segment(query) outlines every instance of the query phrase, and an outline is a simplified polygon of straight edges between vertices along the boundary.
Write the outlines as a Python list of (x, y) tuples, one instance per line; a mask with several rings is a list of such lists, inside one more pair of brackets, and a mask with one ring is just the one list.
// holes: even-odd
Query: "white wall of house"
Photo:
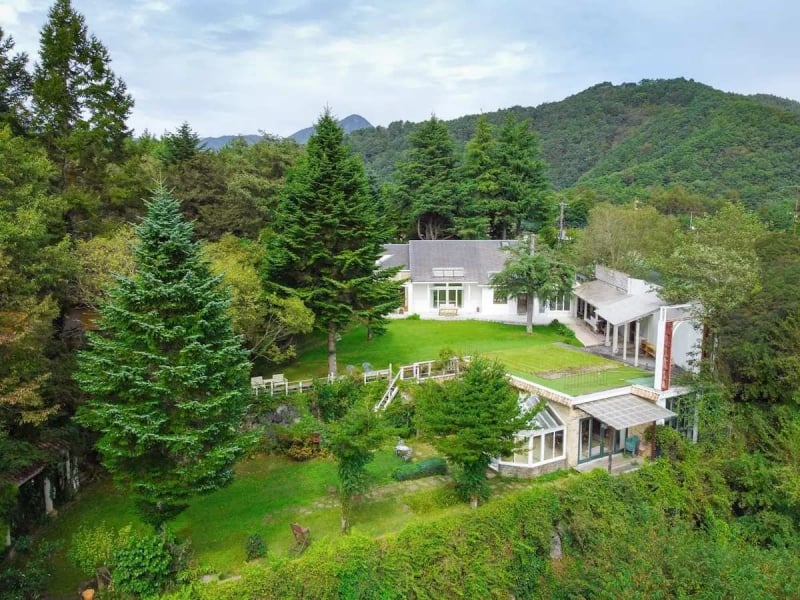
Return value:
[(701, 340), (701, 333), (699, 329), (695, 328), (694, 323), (690, 321), (676, 322), (673, 329), (672, 348), (672, 359), (673, 363), (686, 370), (695, 370), (693, 364), (699, 357), (699, 352)]

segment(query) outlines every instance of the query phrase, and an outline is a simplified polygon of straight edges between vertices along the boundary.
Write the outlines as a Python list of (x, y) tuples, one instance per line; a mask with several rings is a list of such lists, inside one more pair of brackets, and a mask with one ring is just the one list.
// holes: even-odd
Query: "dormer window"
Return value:
[(432, 268), (434, 278), (435, 277), (464, 277), (464, 267), (447, 267), (445, 268)]

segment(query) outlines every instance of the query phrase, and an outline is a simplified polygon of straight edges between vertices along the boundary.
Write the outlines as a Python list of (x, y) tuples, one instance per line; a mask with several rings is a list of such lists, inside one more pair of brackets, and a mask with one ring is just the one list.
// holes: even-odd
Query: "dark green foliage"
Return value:
[(114, 587), (121, 592), (135, 596), (154, 597), (168, 585), (176, 581), (178, 571), (181, 566), (183, 550), (171, 533), (165, 532), (160, 534), (133, 537), (124, 547), (118, 548), (114, 555), (115, 566), (112, 576)]
[[(73, 9), (70, 0), (56, 0), (48, 14), (48, 20), (41, 32), (39, 60), (35, 69), (33, 88), (33, 107), (35, 118), (35, 128), (58, 169), (58, 184), (63, 191), (75, 183), (98, 194), (106, 177), (105, 169), (108, 164), (122, 158), (126, 139), (131, 135), (125, 123), (134, 103), (123, 81), (115, 76), (110, 67), (110, 58), (104, 45), (88, 32), (84, 17)], [(76, 192), (74, 203), (78, 203), (82, 192)]]
[(575, 278), (575, 269), (554, 252), (545, 247), (532, 250), (529, 244), (524, 241), (518, 244), (506, 247), (508, 257), (502, 271), (491, 276), (491, 282), (496, 292), (508, 296), (517, 296), (522, 295), (527, 297), (526, 331), (532, 335), (532, 327), (534, 298), (538, 298), (540, 304), (553, 301), (560, 296), (570, 294)]
[(340, 419), (328, 424), (325, 435), (326, 445), (338, 463), (339, 490), (342, 509), (341, 532), (346, 533), (349, 529), (349, 522), (353, 496), (366, 492), (370, 484), (369, 475), (364, 467), (373, 460), (374, 452), (390, 433), (383, 422), (382, 414), (374, 410), (375, 399), (374, 394), (366, 393), (368, 389), (362, 388), (362, 394)]
[(447, 472), (447, 464), (444, 458), (436, 457), (432, 457), (421, 461), (417, 463), (406, 464), (396, 468), (392, 473), (392, 478), (398, 481), (402, 481), (422, 478), (437, 475), (445, 475)]
[(454, 219), (457, 213), (457, 181), (455, 148), (447, 128), (442, 121), (433, 116), (421, 124), (409, 138), (409, 148), (402, 162), (397, 165), (397, 184), (391, 191), (389, 215), (392, 221), (398, 224), (398, 232), (401, 239), (443, 239), (454, 235)]
[(518, 121), (515, 117), (509, 116), (500, 130), (497, 147), (499, 174), (499, 200), (493, 210), (493, 235), (502, 239), (519, 237), (523, 231), (539, 231), (545, 227), (553, 225), (556, 215), (556, 205), (554, 196), (549, 191), (550, 186), (546, 163), (542, 160), (538, 133), (533, 130), (529, 120)]
[(3, 600), (37, 600), (46, 596), (47, 586), (52, 569), (52, 555), (58, 548), (57, 544), (49, 542), (42, 542), (32, 548), (29, 538), (21, 538), (16, 545), (16, 549), (19, 555), (15, 564), (8, 563), (0, 564), (0, 590)]
[(91, 349), (80, 354), (77, 380), (90, 399), (78, 414), (81, 423), (101, 433), (97, 446), (105, 465), (119, 483), (129, 486), (148, 520), (159, 523), (181, 509), (192, 495), (206, 493), (228, 483), (232, 476), (232, 463), (244, 452), (243, 440), (237, 432), (249, 397), (247, 378), (250, 366), (225, 310), (229, 299), (219, 290), (219, 278), (213, 277), (196, 241), (192, 241), (193, 226), (182, 218), (178, 204), (162, 188), (148, 205), (148, 214), (136, 231), (138, 242), (134, 249), (136, 272), (132, 278), (120, 278), (117, 287), (109, 292), (110, 300), (101, 310), (100, 335), (90, 335)]
[(721, 354), (737, 398), (746, 401), (800, 404), (800, 241), (788, 234), (773, 233), (766, 236), (757, 243), (756, 250), (759, 261), (759, 289), (737, 310), (728, 314), (721, 326), (720, 337)]
[(306, 394), (309, 410), (315, 417), (323, 422), (332, 422), (342, 418), (347, 412), (363, 395), (363, 388), (355, 379), (348, 377), (343, 377), (330, 382), (322, 380), (315, 381), (312, 390)]
[(384, 411), (384, 417), (386, 421), (400, 438), (408, 438), (413, 437), (416, 433), (415, 421), (416, 409), (416, 402), (411, 398), (407, 398), (400, 394), (394, 401), (390, 402), (388, 406)]
[(30, 114), (27, 104), (31, 93), (32, 79), (27, 70), (28, 56), (24, 53), (13, 55), (14, 43), (13, 37), (7, 36), (0, 26), (0, 126), (8, 125), (16, 136), (27, 132), (30, 125)]
[[(530, 120), (541, 139), (543, 160), (549, 165), (549, 172), (555, 189), (562, 190), (577, 185), (592, 189), (606, 201), (627, 202), (647, 197), (652, 189), (681, 186), (692, 193), (714, 198), (739, 197), (751, 210), (767, 201), (793, 196), (781, 187), (799, 183), (795, 158), (800, 151), (800, 116), (797, 102), (769, 97), (728, 94), (688, 79), (671, 79), (619, 84), (601, 83), (560, 101), (533, 107), (518, 106), (483, 115), (489, 123), (499, 127), (510, 116)], [(349, 137), (350, 143), (382, 181), (389, 180), (400, 163), (411, 138), (423, 125), (397, 121), (388, 126), (354, 132)], [(468, 115), (445, 123), (459, 147), (474, 134), (479, 115)]]
[(163, 136), (160, 157), (163, 162), (167, 164), (173, 164), (190, 159), (203, 150), (203, 146), (200, 142), (199, 136), (190, 126), (188, 122), (184, 121), (180, 127), (173, 133), (167, 133)]
[[(336, 338), (339, 330), (366, 312), (372, 321), (400, 304), (399, 285), (391, 282), (393, 271), (378, 271), (376, 265), (386, 238), (386, 227), (377, 214), (375, 205), (370, 196), (362, 162), (343, 144), (343, 132), (327, 110), (321, 117), (307, 146), (307, 153), (289, 173), (275, 221), (274, 234), (269, 240), (267, 285), (278, 284), (287, 293), (297, 295), (316, 316), (315, 326), (328, 334), (329, 373), (336, 373)], [(388, 294), (394, 285), (397, 293)]]
[(245, 548), (246, 556), (246, 560), (250, 561), (265, 557), (267, 552), (266, 542), (261, 534), (256, 533), (249, 536), (248, 537)]
[(416, 393), (417, 399), (419, 429), (422, 435), (431, 437), (432, 444), (460, 469), (456, 476), (457, 488), (465, 499), (470, 499), (475, 506), (478, 499), (486, 495), (486, 470), (492, 458), (510, 453), (514, 447), (514, 434), (527, 426), (532, 415), (521, 414), (518, 399), (518, 392), (509, 385), (502, 365), (475, 358), (469, 365), (461, 377), (441, 383), (430, 382), (420, 386)]

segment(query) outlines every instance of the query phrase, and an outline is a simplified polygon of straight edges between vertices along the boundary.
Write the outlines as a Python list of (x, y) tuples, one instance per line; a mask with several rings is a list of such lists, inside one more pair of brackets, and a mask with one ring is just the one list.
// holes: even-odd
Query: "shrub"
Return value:
[(398, 481), (402, 481), (422, 478), (437, 475), (443, 475), (447, 473), (447, 464), (444, 458), (438, 457), (433, 457), (421, 461), (418, 463), (405, 464), (395, 469), (392, 473), (392, 478)]
[(246, 552), (246, 560), (251, 561), (266, 556), (267, 550), (265, 541), (262, 535), (257, 533), (249, 536), (247, 540), (245, 548)]
[(118, 549), (114, 555), (115, 568), (113, 572), (113, 581), (116, 589), (121, 592), (138, 596), (155, 596), (169, 584), (176, 581), (178, 570), (186, 565), (187, 557), (186, 546), (177, 543), (172, 533), (165, 533), (132, 538), (124, 547)]
[(112, 567), (114, 553), (116, 549), (126, 546), (132, 539), (132, 527), (129, 525), (117, 531), (111, 529), (102, 522), (99, 526), (92, 528), (81, 527), (73, 537), (69, 553), (70, 558), (86, 576), (93, 576), (96, 569), (100, 567)]
[(420, 320), (421, 318), (419, 314), (417, 313), (411, 313), (413, 314), (409, 314), (406, 318), (406, 320)]

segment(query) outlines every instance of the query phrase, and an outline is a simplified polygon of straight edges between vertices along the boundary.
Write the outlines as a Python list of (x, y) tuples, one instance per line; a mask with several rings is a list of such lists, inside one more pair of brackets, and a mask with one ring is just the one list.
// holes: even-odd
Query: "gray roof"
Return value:
[(667, 304), (660, 299), (656, 291), (652, 290), (643, 294), (637, 295), (632, 295), (610, 305), (598, 308), (597, 313), (608, 322), (614, 325), (620, 325), (631, 322), (656, 312), (661, 307)]
[(408, 244), (386, 244), (384, 247), (384, 252), (378, 264), (383, 268), (401, 267), (407, 270), (409, 261), (408, 257), (409, 253), (409, 248)]
[(577, 286), (574, 290), (574, 294), (598, 308), (617, 302), (627, 297), (627, 294), (616, 287), (599, 280), (593, 280)]
[(613, 325), (622, 325), (636, 320), (656, 312), (661, 307), (668, 304), (659, 297), (655, 287), (641, 293), (627, 294), (615, 286), (600, 280), (594, 280), (575, 287), (574, 294), (596, 307), (598, 315)]
[(626, 394), (609, 398), (580, 404), (578, 408), (615, 429), (619, 430), (676, 416), (674, 412), (631, 394)]
[[(393, 254), (380, 265), (388, 267), (403, 263), (410, 271), (411, 281), (419, 283), (460, 282), (488, 285), (491, 274), (501, 271), (506, 261), (506, 254), (500, 247), (516, 243), (515, 241), (487, 240), (413, 240), (406, 244), (389, 244), (385, 246), (386, 254)], [(450, 269), (450, 273), (437, 275), (433, 269)], [(463, 275), (452, 273), (452, 269), (463, 269)], [(402, 247), (406, 248), (404, 256)]]

